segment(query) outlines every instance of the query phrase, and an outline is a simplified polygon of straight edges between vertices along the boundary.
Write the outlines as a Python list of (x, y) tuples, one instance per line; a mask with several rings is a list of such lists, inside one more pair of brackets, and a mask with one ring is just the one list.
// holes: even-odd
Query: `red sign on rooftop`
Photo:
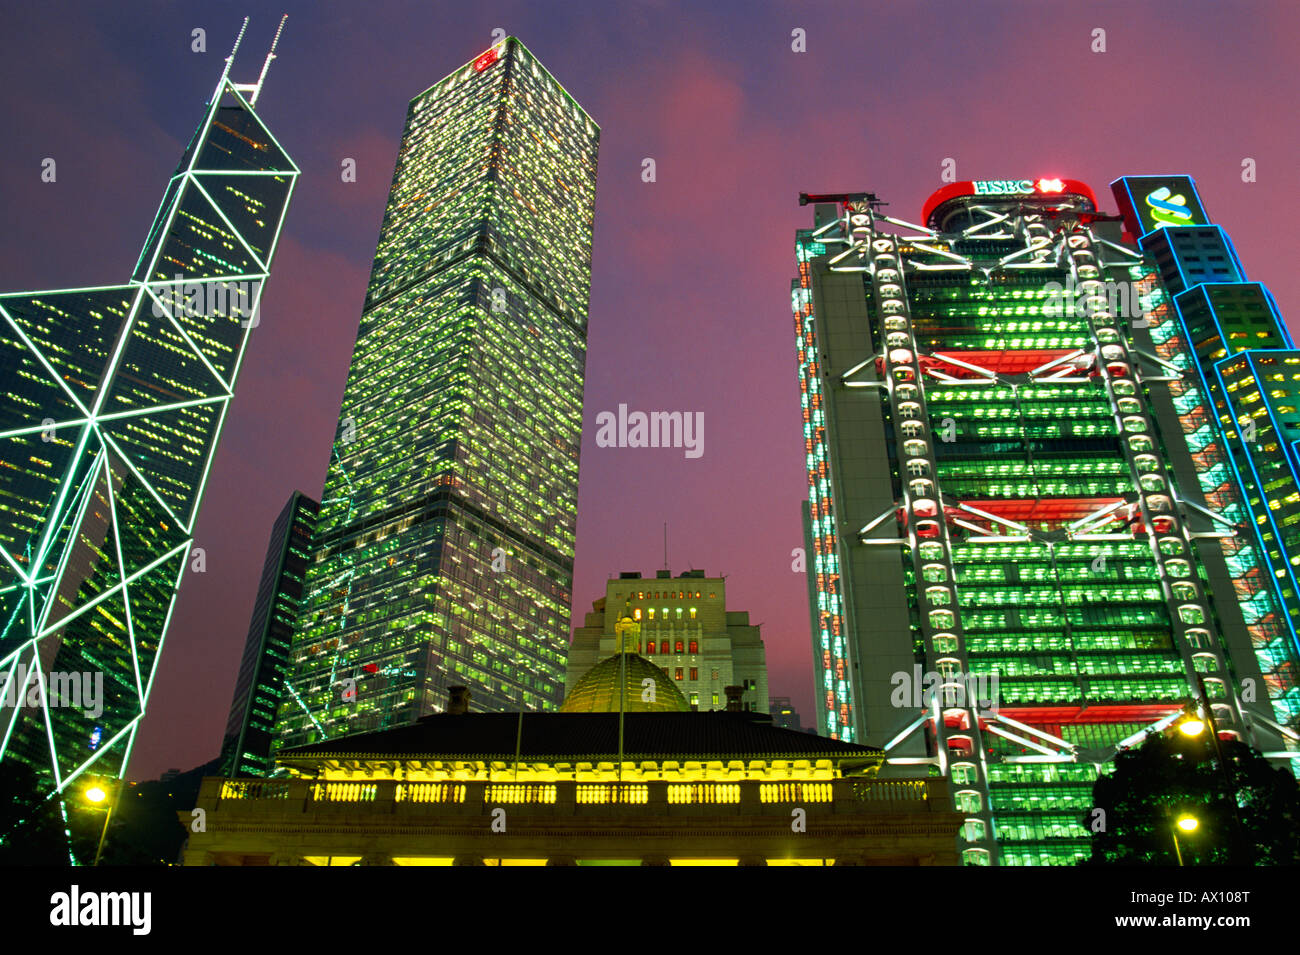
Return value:
[(959, 181), (945, 186), (930, 196), (923, 208), (921, 222), (928, 224), (932, 213), (942, 205), (952, 200), (967, 197), (988, 197), (994, 200), (1013, 199), (1018, 197), (1029, 198), (1045, 198), (1070, 195), (1082, 197), (1091, 203), (1091, 210), (1097, 210), (1096, 196), (1089, 186), (1077, 180), (1056, 178), (1038, 178), (1040, 179)]

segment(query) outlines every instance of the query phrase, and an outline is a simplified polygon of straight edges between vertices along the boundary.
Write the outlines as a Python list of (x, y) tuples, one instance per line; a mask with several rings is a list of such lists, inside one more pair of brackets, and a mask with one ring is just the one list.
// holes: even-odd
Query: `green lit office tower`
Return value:
[(1292, 337), (1268, 288), (1249, 279), (1226, 232), (1210, 220), (1191, 177), (1167, 175), (1124, 177), (1111, 184), (1126, 227), (1157, 268), (1163, 288), (1148, 316), (1155, 353), (1180, 369), (1181, 379), (1169, 385), (1175, 411), (1192, 451), (1197, 480), (1206, 498), (1231, 527), (1245, 531), (1222, 539), (1234, 588), (1265, 679), (1267, 693), (1293, 741), (1295, 720), (1300, 711), (1300, 670), (1295, 651), (1300, 623), (1297, 570), (1300, 560), (1300, 484), (1297, 480), (1296, 421), (1297, 362)]
[(33, 766), (50, 792), (66, 792), (85, 772), (103, 778), (122, 774), (146, 708), (180, 581), (187, 565), (203, 558), (194, 551), (194, 529), (213, 455), (252, 329), (298, 170), (264, 125), (255, 108), (272, 51), (256, 84), (231, 82), (232, 53), (167, 188), (129, 282), (118, 286), (0, 295), (0, 502), (0, 738), (0, 767), (15, 759)]
[(319, 503), (301, 492), (295, 490), (274, 523), (238, 675), (221, 754), (221, 774), (227, 776), (265, 776), (271, 773), (275, 720), (283, 696), (290, 649), (304, 591), (305, 576)]
[(292, 650), (292, 670), (279, 720), (279, 745), (293, 745), (411, 722), (446, 705), (449, 685), (470, 686), (474, 710), (550, 709), (562, 701), (570, 612), (598, 134), (595, 123), (517, 39), (508, 38), (411, 100), (353, 355), (322, 502), (304, 610)]
[[(1266, 297), (1246, 286), (1220, 231), (1186, 225), (1178, 183), (1141, 183), (1163, 217), (1157, 233), (1100, 211), (1091, 189), (1072, 179), (953, 182), (929, 198), (917, 223), (891, 216), (872, 193), (803, 197), (815, 206), (813, 228), (796, 233), (798, 274), (792, 289), (810, 499), (804, 510), (820, 732), (886, 748), (891, 765), (928, 765), (949, 776), (964, 825), (959, 844), (967, 865), (1070, 864), (1089, 853), (1087, 818), (1093, 783), (1119, 750), (1172, 723), (1188, 704), (1212, 709), (1218, 728), (1285, 760), (1295, 755), (1296, 650), (1238, 484), (1202, 369), (1225, 356), (1205, 314), (1234, 315), (1235, 331), (1278, 335)], [(1282, 441), (1259, 425), (1260, 441)]]

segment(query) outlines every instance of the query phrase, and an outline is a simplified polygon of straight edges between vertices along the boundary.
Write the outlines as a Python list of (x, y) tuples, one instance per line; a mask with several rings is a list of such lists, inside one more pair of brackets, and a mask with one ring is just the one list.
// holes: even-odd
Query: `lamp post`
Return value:
[[(1195, 677), (1199, 694), (1196, 714), (1182, 721), (1179, 728), (1186, 736), (1197, 737), (1208, 727), (1216, 763), (1227, 785), (1229, 805), (1232, 819), (1234, 842), (1230, 847), (1229, 864), (1241, 861), (1238, 856), (1243, 856), (1249, 861), (1248, 845), (1238, 803), (1235, 775), (1224, 757), (1215, 719), (1212, 703), (1206, 691), (1204, 680), (1198, 671)], [(1199, 704), (1205, 707), (1205, 721), (1199, 718)]]
[[(83, 794), (87, 802), (93, 804), (92, 809), (105, 812), (105, 819), (92, 865), (97, 867), (100, 862), (113, 812), (116, 807), (120, 790), (120, 783), (112, 787), (111, 797), (102, 785), (94, 784), (86, 789)], [(107, 806), (98, 806), (106, 801)]]
[(1171, 830), (1178, 867), (1184, 866), (1178, 834), (1179, 830), (1189, 834), (1195, 832), (1199, 827), (1199, 821), (1195, 816), (1185, 813), (1172, 822)]

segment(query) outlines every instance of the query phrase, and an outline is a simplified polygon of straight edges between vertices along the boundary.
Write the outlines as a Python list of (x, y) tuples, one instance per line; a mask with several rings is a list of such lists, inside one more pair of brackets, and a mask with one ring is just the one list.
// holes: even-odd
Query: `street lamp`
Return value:
[(1196, 702), (1196, 709), (1189, 719), (1184, 721), (1188, 728), (1180, 727), (1187, 736), (1198, 736), (1200, 731), (1192, 732), (1189, 724), (1200, 723), (1200, 707), (1204, 705), (1205, 719), (1202, 729), (1208, 726), (1211, 745), (1219, 771), (1228, 787), (1226, 795), (1232, 820), (1232, 835), (1234, 842), (1229, 848), (1229, 862), (1249, 862), (1252, 852), (1249, 847), (1249, 841), (1242, 821), (1238, 799), (1238, 789), (1234, 771), (1224, 756), (1214, 715), (1214, 705), (1206, 689), (1204, 678), (1198, 671), (1195, 675), (1199, 698)]
[(1180, 829), (1189, 835), (1199, 829), (1199, 821), (1195, 816), (1185, 813), (1177, 818), (1171, 829), (1177, 862), (1180, 867), (1184, 865), (1178, 834)]
[[(84, 799), (89, 803), (92, 810), (105, 812), (105, 818), (94, 859), (93, 866), (99, 865), (112, 815), (117, 802), (116, 798), (110, 799), (110, 793), (102, 786), (94, 783), (83, 792)], [(115, 798), (121, 787), (113, 787), (113, 794)], [(107, 802), (106, 806), (100, 805)]]

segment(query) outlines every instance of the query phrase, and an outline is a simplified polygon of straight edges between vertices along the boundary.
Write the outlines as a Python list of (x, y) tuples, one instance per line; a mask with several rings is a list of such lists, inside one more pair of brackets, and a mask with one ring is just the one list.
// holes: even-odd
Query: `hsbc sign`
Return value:
[(932, 226), (930, 216), (947, 203), (975, 197), (977, 201), (982, 198), (991, 200), (995, 197), (1006, 200), (1023, 198), (1044, 199), (1059, 199), (1071, 206), (1090, 212), (1097, 208), (1095, 195), (1085, 183), (1075, 179), (1049, 178), (1005, 180), (969, 180), (955, 182), (941, 188), (930, 197), (923, 206), (922, 221)]
[(1035, 189), (1035, 183), (1031, 180), (990, 180), (988, 181), (973, 181), (974, 193), (978, 195), (1009, 195), (1033, 193)]

